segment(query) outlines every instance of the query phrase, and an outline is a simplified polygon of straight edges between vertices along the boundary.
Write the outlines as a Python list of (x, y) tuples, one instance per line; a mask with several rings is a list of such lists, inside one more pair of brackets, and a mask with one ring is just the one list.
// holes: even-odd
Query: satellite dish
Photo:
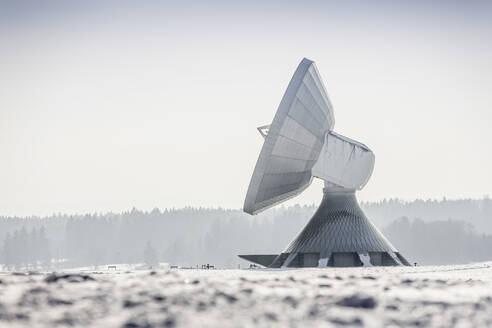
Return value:
[[(304, 58), (296, 70), (281, 101), (272, 123), (269, 125), (258, 128), (263, 135), (265, 140), (255, 167), (247, 193), (244, 206), (244, 211), (250, 214), (256, 214), (299, 194), (310, 185), (312, 178), (312, 169), (317, 161), (322, 150), (326, 133), (332, 130), (335, 122), (332, 107), (314, 62)], [(261, 132), (268, 127), (267, 133)]]
[(381, 233), (365, 216), (355, 198), (355, 191), (363, 188), (371, 176), (374, 166), (374, 153), (365, 145), (333, 131), (335, 121), (332, 106), (314, 61), (304, 58), (297, 68), (282, 99), (271, 124), (258, 127), (258, 131), (265, 139), (250, 182), (244, 205), (244, 212), (251, 214), (256, 214), (298, 195), (309, 186), (314, 176), (323, 180), (325, 184), (323, 200), (318, 210), (304, 229), (281, 254), (239, 255), (245, 259), (264, 266), (275, 267), (288, 266), (293, 267), (318, 266), (397, 265), (401, 264), (409, 265), (408, 261), (404, 259)]

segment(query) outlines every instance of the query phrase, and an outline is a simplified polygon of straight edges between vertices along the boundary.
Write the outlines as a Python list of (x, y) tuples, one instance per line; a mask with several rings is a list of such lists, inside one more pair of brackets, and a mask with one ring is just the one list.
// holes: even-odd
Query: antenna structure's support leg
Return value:
[(292, 261), (298, 254), (297, 252), (293, 252), (291, 253), (290, 253), (286, 260), (284, 262), (282, 266), (282, 268), (285, 268), (289, 266)]
[(326, 253), (322, 258), (321, 256), (318, 262), (318, 267), (327, 267), (328, 265), (329, 260), (331, 255), (331, 253)]

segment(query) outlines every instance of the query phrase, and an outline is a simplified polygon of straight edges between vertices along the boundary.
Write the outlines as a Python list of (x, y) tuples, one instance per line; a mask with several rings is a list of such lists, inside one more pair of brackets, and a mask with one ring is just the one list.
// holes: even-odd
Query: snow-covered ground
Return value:
[(52, 274), (24, 274), (0, 273), (0, 327), (52, 327), (65, 326), (88, 327), (328, 327), (336, 326), (352, 327), (492, 327), (492, 262), (466, 265), (414, 267), (389, 267), (271, 270), (204, 270), (180, 269), (149, 271), (116, 270), (108, 271), (73, 270)]

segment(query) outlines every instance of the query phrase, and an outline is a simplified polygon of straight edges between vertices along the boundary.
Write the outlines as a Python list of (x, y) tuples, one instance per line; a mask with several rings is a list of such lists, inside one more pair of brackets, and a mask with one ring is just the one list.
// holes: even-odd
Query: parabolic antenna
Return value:
[(240, 257), (261, 265), (271, 267), (346, 266), (373, 265), (409, 265), (408, 261), (404, 259), (381, 233), (366, 217), (360, 208), (355, 198), (355, 191), (363, 188), (371, 176), (374, 166), (374, 154), (366, 145), (336, 133), (333, 130), (335, 122), (332, 106), (318, 71), (313, 61), (304, 58), (297, 68), (280, 103), (272, 123), (257, 128), (265, 140), (253, 173), (244, 204), (244, 211), (250, 214), (256, 214), (299, 194), (308, 187), (314, 176), (325, 181), (323, 201), (310, 222), (281, 254), (239, 255)]
[[(244, 211), (251, 214), (255, 214), (297, 195), (310, 185), (312, 178), (312, 170), (321, 152), (324, 142), (325, 134), (333, 128), (334, 124), (333, 110), (316, 67), (312, 61), (304, 58), (296, 70), (281, 101), (271, 125), (258, 128), (266, 140), (261, 151), (248, 189), (244, 206)], [(268, 128), (268, 132), (263, 132), (263, 128)]]

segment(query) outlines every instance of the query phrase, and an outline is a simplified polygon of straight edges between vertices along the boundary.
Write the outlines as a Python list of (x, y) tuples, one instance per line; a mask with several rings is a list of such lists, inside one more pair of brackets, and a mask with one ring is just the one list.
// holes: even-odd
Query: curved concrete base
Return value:
[[(298, 236), (268, 265), (263, 261), (259, 264), (273, 268), (288, 267), (345, 267), (369, 265), (379, 266), (396, 265), (411, 265), (383, 235), (365, 215), (357, 202), (354, 192), (339, 191), (335, 192), (325, 190), (323, 200), (315, 214)], [(249, 256), (248, 260), (255, 258)]]

